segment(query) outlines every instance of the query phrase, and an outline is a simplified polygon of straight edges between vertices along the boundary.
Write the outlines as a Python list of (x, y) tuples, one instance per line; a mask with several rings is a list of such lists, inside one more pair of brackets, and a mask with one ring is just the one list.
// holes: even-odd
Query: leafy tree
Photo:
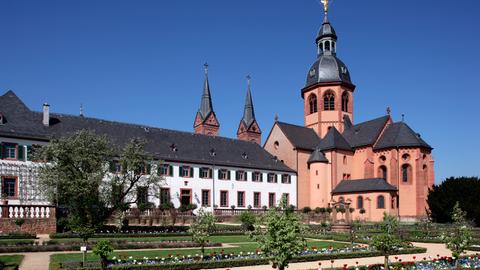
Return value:
[(204, 211), (202, 208), (198, 211), (197, 217), (194, 220), (189, 229), (189, 231), (192, 235), (192, 240), (201, 246), (202, 257), (204, 255), (205, 245), (209, 242), (209, 238), (215, 226), (215, 218), (212, 213)]
[(449, 177), (441, 183), (433, 186), (428, 195), (427, 200), (429, 211), (433, 222), (442, 223), (448, 223), (453, 222), (452, 217), (450, 214), (453, 210), (454, 205), (458, 202), (460, 206), (466, 213), (466, 218), (469, 220), (473, 220), (477, 226), (480, 226), (480, 207), (478, 207), (478, 195), (480, 192), (480, 178), (476, 177)]
[(106, 240), (99, 240), (95, 245), (93, 249), (93, 254), (94, 254), (100, 257), (101, 265), (101, 269), (107, 269), (108, 257), (114, 250), (110, 242)]
[(53, 140), (48, 144), (34, 151), (34, 159), (48, 161), (45, 165), (41, 167), (39, 175), (41, 185), (50, 200), (66, 210), (66, 225), (74, 231), (79, 233), (85, 241), (116, 211), (125, 211), (133, 203), (137, 202), (137, 196), (133, 196), (139, 186), (149, 187), (156, 183), (156, 188), (160, 186), (159, 177), (154, 174), (146, 175), (148, 164), (153, 164), (152, 158), (144, 150), (145, 142), (134, 138), (120, 150), (120, 157), (119, 161), (122, 167), (122, 173), (109, 173), (108, 163), (114, 159), (114, 153), (112, 145), (105, 136), (99, 136), (90, 131), (82, 130), (68, 136)]
[(283, 196), (279, 208), (271, 208), (263, 218), (263, 221), (257, 222), (254, 232), (250, 233), (250, 237), (258, 243), (260, 248), (267, 256), (271, 257), (272, 262), (279, 270), (283, 270), (287, 267), (290, 260), (301, 252), (306, 247), (306, 242), (302, 235), (305, 231), (304, 225), (302, 225), (300, 217), (292, 211), (288, 211), (287, 199)]
[(106, 208), (105, 202), (101, 198), (99, 191), (103, 178), (107, 171), (105, 167), (106, 162), (111, 156), (110, 146), (108, 140), (104, 137), (100, 137), (89, 131), (80, 131), (68, 137), (52, 140), (49, 144), (41, 147), (35, 154), (38, 160), (45, 160), (50, 162), (41, 167), (39, 172), (40, 184), (51, 201), (61, 207), (66, 209), (68, 215), (66, 220), (70, 228), (77, 232), (82, 233), (87, 236), (98, 227), (103, 224)]
[[(466, 214), (460, 207), (458, 201), (455, 205), (451, 214), (453, 222), (452, 228), (442, 234), (442, 238), (444, 241), (448, 249), (452, 251), (452, 256), (458, 259), (460, 255), (465, 252), (466, 248), (470, 245), (472, 238), (471, 228), (468, 223), (466, 218)], [(456, 266), (458, 266), (458, 260), (456, 262)]]
[(388, 269), (388, 259), (391, 254), (396, 251), (400, 248), (402, 244), (397, 234), (398, 222), (396, 218), (386, 213), (385, 212), (381, 226), (382, 233), (377, 235), (373, 237), (370, 245), (383, 254), (384, 258), (384, 269)]
[(245, 211), (240, 214), (240, 221), (242, 224), (242, 226), (245, 230), (252, 231), (254, 230), (254, 226), (256, 222), (256, 217), (254, 213), (250, 211)]

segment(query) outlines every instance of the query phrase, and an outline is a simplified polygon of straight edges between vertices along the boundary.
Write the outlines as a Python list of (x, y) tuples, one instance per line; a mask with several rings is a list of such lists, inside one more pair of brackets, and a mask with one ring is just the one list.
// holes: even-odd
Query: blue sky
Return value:
[[(194, 117), (199, 105), (203, 80), (203, 62), (208, 61), (210, 68), (210, 82), (215, 110), (221, 124), (221, 136), (234, 137), (242, 114), (247, 74), (252, 75), (252, 90), (257, 119), (266, 138), (277, 113), (281, 121), (303, 124), (303, 108), (300, 90), (304, 86), (307, 70), (316, 58), (314, 40), (323, 16), (319, 0), (246, 0), (96, 1), (92, 0), (74, 1), (41, 1), (1, 0), (0, 8), (0, 91), (14, 90), (32, 110), (40, 110), (42, 102), (49, 102), (54, 112), (78, 114), (81, 102), (87, 116), (187, 131), (192, 131)], [(434, 147), (437, 183), (448, 176), (479, 175), (479, 138), (480, 128), (478, 124), (480, 39), (480, 1), (472, 0), (457, 1), (445, 0), (394, 1), (376, 0), (364, 1), (346, 0), (333, 0), (329, 17), (339, 36), (338, 55), (349, 67), (353, 81), (357, 86), (355, 93), (355, 123), (384, 115), (386, 106), (391, 106), (394, 120), (400, 120), (403, 113), (408, 124)]]

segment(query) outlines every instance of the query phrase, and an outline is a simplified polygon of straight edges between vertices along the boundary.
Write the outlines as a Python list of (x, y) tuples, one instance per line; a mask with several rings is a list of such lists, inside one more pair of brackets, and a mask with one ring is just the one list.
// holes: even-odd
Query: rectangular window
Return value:
[(237, 207), (245, 207), (245, 192), (243, 191), (238, 191), (237, 194)]
[(173, 176), (173, 167), (168, 164), (160, 164), (158, 170), (158, 174), (161, 176)]
[(189, 166), (181, 166), (180, 169), (179, 173), (180, 177), (185, 177), (189, 178), (193, 177), (193, 168)]
[(137, 205), (142, 204), (144, 204), (148, 202), (148, 187), (144, 186), (140, 187), (137, 187)]
[(245, 171), (236, 171), (236, 180), (239, 181), (247, 181), (247, 172)]
[(254, 192), (254, 208), (261, 208), (261, 193), (259, 192)]
[(282, 174), (282, 183), (285, 184), (291, 184), (291, 176), (288, 174)]
[(212, 170), (210, 168), (206, 167), (203, 167), (199, 169), (200, 174), (200, 178), (207, 179), (211, 179), (212, 177)]
[(17, 151), (16, 144), (6, 143), (7, 144), (3, 144), (3, 150), (4, 152), (3, 157), (6, 159), (17, 159)]
[(218, 179), (223, 180), (230, 180), (230, 171), (225, 169), (221, 169), (219, 170), (218, 171)]
[(275, 207), (276, 203), (275, 198), (275, 193), (269, 193), (269, 208), (271, 208)]
[(201, 199), (202, 206), (206, 207), (210, 206), (210, 190), (202, 190), (202, 201)]
[(220, 207), (228, 207), (228, 191), (220, 191)]
[(171, 202), (170, 193), (170, 189), (168, 188), (161, 188), (160, 191), (160, 204), (164, 204), (169, 203)]
[(263, 174), (260, 172), (253, 172), (252, 175), (252, 181), (255, 182), (262, 182), (263, 180)]
[(268, 176), (267, 181), (269, 183), (277, 183), (277, 178), (276, 174), (272, 173), (268, 173), (267, 178)]
[(17, 182), (16, 178), (10, 177), (4, 177), (2, 183), (2, 194), (4, 194), (8, 197), (16, 197), (17, 195), (16, 191), (17, 189)]

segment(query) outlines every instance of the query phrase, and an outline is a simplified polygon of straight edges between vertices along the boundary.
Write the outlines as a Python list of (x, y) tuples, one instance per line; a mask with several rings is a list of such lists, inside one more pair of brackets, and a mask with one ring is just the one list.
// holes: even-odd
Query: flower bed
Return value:
[[(145, 257), (139, 260), (132, 257), (124, 258), (120, 258), (114, 257), (110, 262), (109, 267), (120, 270), (129, 269), (135, 269), (162, 270), (171, 269), (175, 270), (198, 269), (233, 267), (247, 266), (268, 264), (270, 260), (268, 256), (258, 250), (254, 252), (239, 253), (237, 254), (231, 253), (227, 254), (222, 252), (209, 254), (204, 257), (197, 254), (194, 256), (174, 256), (149, 258)], [(306, 249), (290, 262), (303, 262), (330, 259), (341, 259), (378, 256), (382, 254), (376, 251), (370, 251), (364, 247), (357, 247), (353, 249), (314, 249), (316, 248)], [(398, 254), (409, 254), (426, 252), (425, 248), (405, 248), (398, 251)], [(60, 269), (74, 269), (80, 267), (80, 262), (60, 263)], [(86, 266), (90, 269), (99, 269), (99, 262), (89, 262)]]

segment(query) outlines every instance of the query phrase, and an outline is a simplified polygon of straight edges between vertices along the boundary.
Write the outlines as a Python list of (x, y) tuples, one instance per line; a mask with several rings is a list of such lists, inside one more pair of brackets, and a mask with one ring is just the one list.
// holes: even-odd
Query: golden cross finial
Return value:
[(328, 10), (329, 0), (321, 0), (321, 2), (324, 6), (324, 11), (326, 15), (328, 12)]

